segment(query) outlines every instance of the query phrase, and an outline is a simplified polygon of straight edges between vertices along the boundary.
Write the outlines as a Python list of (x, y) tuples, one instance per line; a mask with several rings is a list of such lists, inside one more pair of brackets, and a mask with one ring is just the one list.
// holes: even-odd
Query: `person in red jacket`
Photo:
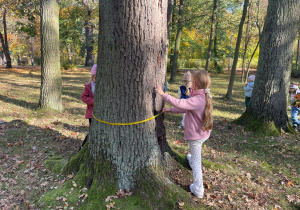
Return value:
[[(87, 104), (86, 112), (85, 114), (85, 118), (89, 120), (89, 125), (91, 125), (92, 117), (94, 102), (94, 96), (95, 88), (96, 76), (97, 64), (94, 64), (91, 70), (91, 82), (87, 84), (84, 85), (85, 87), (83, 92), (81, 96), (82, 101)], [(82, 149), (83, 145), (86, 143), (87, 137), (87, 135), (82, 144), (82, 145), (79, 150)]]
[(204, 196), (204, 192), (201, 161), (201, 155), (202, 145), (210, 136), (211, 131), (213, 126), (212, 109), (212, 98), (209, 87), (210, 87), (211, 81), (209, 74), (205, 70), (201, 70), (193, 73), (192, 86), (192, 91), (189, 98), (185, 99), (177, 99), (168, 94), (164, 93), (162, 90), (162, 88), (156, 85), (155, 89), (158, 94), (161, 95), (164, 101), (173, 106), (173, 108), (169, 108), (167, 107), (163, 108), (163, 112), (182, 113), (186, 113), (184, 127), (184, 140), (188, 141), (191, 154), (187, 154), (187, 158), (193, 172), (193, 184), (190, 185), (190, 190), (196, 197), (201, 198)]
[(96, 74), (97, 64), (94, 64), (91, 70), (91, 82), (87, 84), (84, 85), (85, 87), (83, 92), (81, 96), (82, 101), (87, 104), (86, 112), (85, 117), (87, 119), (89, 119), (89, 124), (91, 124), (92, 115), (94, 103), (94, 94), (95, 90)]

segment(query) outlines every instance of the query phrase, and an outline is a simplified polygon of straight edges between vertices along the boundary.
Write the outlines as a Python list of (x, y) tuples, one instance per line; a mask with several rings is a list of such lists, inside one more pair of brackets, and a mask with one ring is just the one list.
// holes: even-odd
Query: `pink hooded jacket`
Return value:
[(185, 118), (184, 125), (184, 139), (187, 140), (197, 140), (207, 138), (210, 136), (211, 130), (204, 131), (201, 129), (203, 120), (203, 115), (206, 103), (206, 99), (204, 89), (197, 89), (199, 90), (192, 91), (189, 99), (177, 99), (165, 93), (162, 96), (165, 101), (169, 104), (175, 107), (171, 109), (172, 114), (173, 113), (186, 113)]
[(92, 118), (93, 107), (94, 103), (94, 96), (92, 92), (92, 90), (91, 83), (87, 83), (89, 84), (85, 84), (85, 87), (83, 92), (81, 96), (82, 101), (87, 104), (86, 112), (85, 117), (86, 118), (88, 118), (86, 119)]

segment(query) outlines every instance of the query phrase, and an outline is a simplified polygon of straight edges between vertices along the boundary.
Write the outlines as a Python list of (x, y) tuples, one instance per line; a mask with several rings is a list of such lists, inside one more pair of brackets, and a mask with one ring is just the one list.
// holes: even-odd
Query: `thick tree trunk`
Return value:
[(291, 68), (295, 41), (296, 40), (300, 14), (300, 0), (294, 0), (287, 1), (283, 0), (271, 0), (268, 5), (267, 14), (262, 35), (258, 67), (256, 75), (255, 84), (253, 92), (249, 106), (246, 112), (241, 117), (249, 128), (255, 130), (260, 130), (270, 128), (274, 128), (267, 134), (279, 134), (281, 129), (286, 129), (288, 126), (288, 117), (286, 109), (287, 105), (287, 92), (290, 81)]
[(84, 24), (85, 26), (86, 44), (86, 55), (85, 66), (92, 66), (94, 64), (95, 60), (95, 55), (93, 53), (94, 48), (93, 44), (94, 44), (93, 38), (93, 34), (94, 26), (91, 22), (90, 20), (92, 11), (88, 9), (87, 14), (88, 12), (87, 19)]
[[(100, 120), (116, 123), (127, 123), (141, 121), (161, 112), (162, 108), (162, 99), (154, 93), (154, 81), (163, 86), (165, 77), (167, 45), (167, 1), (152, 1), (132, 0), (127, 2), (119, 0), (104, 0), (99, 2), (99, 31), (98, 66), (93, 115)], [(107, 169), (113, 173), (116, 179), (111, 181), (117, 183), (119, 189), (130, 189), (134, 186), (137, 173), (142, 169), (162, 163), (162, 153), (158, 142), (165, 135), (164, 128), (156, 124), (157, 119), (134, 125), (108, 125), (93, 119), (89, 135), (88, 146), (88, 152), (96, 163), (100, 160), (109, 162)]]
[(180, 0), (179, 10), (179, 14), (178, 27), (176, 36), (175, 45), (174, 55), (172, 59), (171, 73), (170, 82), (175, 82), (176, 72), (177, 74), (177, 68), (179, 53), (181, 38), (183, 25), (182, 27), (182, 19), (181, 21), (183, 10), (183, 0)]
[(9, 52), (9, 46), (7, 37), (7, 33), (6, 18), (6, 9), (4, 9), (3, 18), (3, 24), (4, 34), (4, 38), (1, 32), (0, 33), (1, 45), (2, 43), (3, 50), (6, 60), (6, 68), (12, 68), (11, 58)]
[(209, 44), (207, 52), (207, 57), (206, 61), (205, 70), (208, 71), (210, 60), (212, 48), (215, 32), (215, 22), (217, 10), (217, 1), (219, 0), (214, 0), (213, 7), (213, 11), (211, 19), (211, 29), (209, 41)]
[(232, 95), (233, 84), (235, 79), (236, 69), (237, 64), (239, 56), (239, 53), (242, 36), (243, 31), (243, 27), (245, 20), (247, 12), (247, 9), (249, 4), (249, 0), (245, 0), (244, 2), (243, 11), (242, 17), (239, 26), (239, 30), (237, 39), (236, 46), (235, 50), (233, 63), (231, 71), (230, 79), (227, 92), (225, 98), (230, 99), (231, 99)]
[(60, 63), (59, 38), (59, 8), (57, 0), (41, 0), (41, 87), (40, 96), (39, 107), (43, 109), (53, 109), (59, 111), (63, 111), (62, 100), (62, 85)]

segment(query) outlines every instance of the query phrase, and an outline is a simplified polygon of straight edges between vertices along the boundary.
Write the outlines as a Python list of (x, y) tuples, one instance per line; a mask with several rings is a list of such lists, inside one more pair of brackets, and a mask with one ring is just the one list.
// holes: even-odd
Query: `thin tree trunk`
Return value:
[(246, 77), (244, 78), (248, 78), (250, 68), (251, 62), (253, 58), (255, 53), (256, 53), (256, 51), (258, 48), (260, 42), (260, 38), (259, 41), (258, 41), (256, 46), (254, 50), (248, 63)]
[(62, 85), (60, 63), (59, 38), (59, 8), (57, 0), (41, 0), (41, 87), (40, 96), (39, 107), (43, 109), (51, 109), (56, 110), (60, 112), (63, 111), (62, 100)]
[(180, 0), (179, 11), (179, 15), (178, 26), (175, 43), (174, 55), (172, 60), (171, 75), (169, 82), (175, 82), (176, 72), (177, 74), (177, 68), (179, 53), (181, 38), (183, 25), (182, 27), (182, 19), (181, 21), (183, 10), (183, 0)]
[(7, 33), (6, 16), (6, 9), (4, 9), (3, 18), (4, 35), (4, 38), (1, 32), (0, 33), (1, 45), (2, 43), (3, 50), (6, 60), (6, 68), (12, 68), (11, 58), (10, 55), (9, 50), (9, 46), (7, 37)]
[(234, 59), (231, 72), (230, 79), (226, 96), (224, 97), (231, 100), (232, 94), (233, 84), (235, 79), (236, 69), (237, 64), (239, 55), (240, 45), (242, 37), (243, 29), (243, 27), (245, 20), (247, 12), (248, 4), (249, 4), (249, 0), (245, 0), (244, 2), (243, 11), (242, 17), (239, 26), (239, 30), (236, 45), (234, 56)]
[(68, 43), (66, 47), (67, 47), (68, 63), (71, 64), (72, 64), (71, 51), (69, 44)]
[(217, 4), (218, 0), (214, 0), (213, 6), (213, 10), (211, 20), (211, 29), (209, 41), (209, 45), (207, 51), (207, 57), (206, 61), (205, 70), (207, 71), (209, 70), (209, 66), (211, 55), (212, 48), (215, 32), (215, 22), (217, 10)]
[(34, 61), (33, 48), (33, 37), (30, 37), (31, 45), (31, 65), (34, 66)]
[(266, 130), (272, 130), (268, 135), (279, 135), (281, 129), (287, 129), (289, 121), (286, 108), (287, 106), (287, 100), (288, 87), (290, 83), (290, 77), (293, 57), (295, 40), (296, 40), (300, 14), (300, 0), (294, 0), (289, 1), (281, 0), (271, 0), (268, 5), (267, 14), (262, 35), (258, 66), (256, 74), (255, 84), (249, 106), (246, 111), (241, 117), (244, 121), (245, 125), (252, 130), (257, 130), (261, 131)]
[(218, 65), (218, 53), (217, 55), (218, 48), (218, 44), (217, 40), (218, 42), (217, 37), (218, 39), (217, 34), (218, 27), (218, 23), (217, 21), (215, 30), (214, 43), (214, 50), (213, 48), (214, 56), (214, 68), (216, 69)]
[(249, 33), (249, 29), (250, 15), (250, 4), (249, 6), (248, 13), (248, 17), (246, 30), (245, 43), (244, 51), (243, 55), (242, 70), (241, 82), (242, 82), (246, 81), (246, 77), (244, 77), (245, 71), (246, 56), (248, 45), (250, 41)]

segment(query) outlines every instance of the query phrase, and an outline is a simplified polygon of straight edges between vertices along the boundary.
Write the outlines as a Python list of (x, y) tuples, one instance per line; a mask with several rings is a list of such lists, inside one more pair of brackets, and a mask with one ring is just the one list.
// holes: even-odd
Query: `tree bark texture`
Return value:
[(207, 57), (206, 61), (205, 70), (207, 71), (209, 70), (209, 66), (211, 55), (212, 47), (214, 39), (215, 33), (215, 22), (217, 10), (217, 1), (219, 0), (214, 0), (213, 7), (213, 11), (211, 19), (211, 29), (209, 41), (209, 45), (207, 51)]
[(6, 60), (6, 68), (12, 68), (11, 58), (9, 52), (9, 46), (7, 37), (7, 33), (6, 16), (6, 9), (4, 9), (3, 18), (3, 24), (4, 34), (4, 38), (1, 32), (0, 33), (1, 45), (2, 43), (3, 50)]
[(287, 105), (287, 98), (288, 88), (290, 81), (291, 68), (295, 43), (300, 15), (300, 0), (291, 0), (287, 1), (283, 0), (271, 0), (268, 5), (267, 14), (262, 35), (258, 66), (253, 93), (251, 99), (247, 112), (255, 118), (273, 122), (279, 128), (287, 129), (288, 122), (288, 118), (286, 109)]
[(95, 55), (93, 55), (94, 45), (93, 47), (94, 42), (93, 37), (94, 24), (92, 24), (90, 20), (92, 11), (88, 9), (87, 14), (88, 12), (87, 19), (84, 24), (85, 26), (86, 44), (86, 55), (85, 66), (91, 66), (94, 64), (95, 60)]
[(57, 0), (41, 0), (41, 85), (39, 106), (43, 109), (53, 109), (59, 111), (63, 111), (62, 100), (62, 85), (60, 63), (59, 38), (59, 8)]
[[(99, 2), (99, 43), (97, 65), (98, 63), (94, 108), (93, 112), (96, 118), (104, 121), (116, 123), (127, 123), (140, 121), (149, 118), (162, 111), (163, 103), (162, 98), (154, 93), (154, 82), (163, 87), (165, 79), (166, 68), (167, 38), (167, 0), (131, 0), (127, 1), (117, 0), (104, 0)], [(118, 179), (117, 183), (120, 189), (131, 189), (134, 185), (135, 176), (139, 170), (149, 166), (160, 164), (162, 160), (162, 152), (159, 145), (159, 139), (163, 139), (165, 135), (165, 130), (163, 126), (163, 114), (159, 119), (151, 120), (140, 124), (123, 126), (103, 124), (93, 119), (89, 135), (88, 150), (94, 161), (101, 160), (108, 160), (111, 164), (110, 170), (114, 171)]]
[(172, 59), (171, 73), (170, 82), (175, 82), (175, 79), (177, 71), (179, 52), (181, 39), (182, 31), (183, 27), (182, 22), (183, 6), (184, 2), (183, 0), (180, 0), (179, 11), (179, 16), (176, 36), (175, 45), (173, 60)]
[(297, 45), (297, 49), (296, 64), (296, 74), (295, 72), (297, 78), (299, 75), (299, 61), (300, 47), (300, 31), (298, 31), (298, 36)]
[(241, 42), (242, 38), (243, 31), (243, 27), (245, 20), (247, 12), (247, 9), (249, 4), (249, 0), (245, 0), (244, 2), (243, 11), (242, 17), (240, 22), (239, 27), (238, 35), (235, 49), (234, 58), (232, 66), (231, 71), (230, 79), (226, 96), (224, 96), (228, 99), (231, 99), (232, 95), (232, 91), (235, 78), (237, 62), (238, 62), (240, 47)]

